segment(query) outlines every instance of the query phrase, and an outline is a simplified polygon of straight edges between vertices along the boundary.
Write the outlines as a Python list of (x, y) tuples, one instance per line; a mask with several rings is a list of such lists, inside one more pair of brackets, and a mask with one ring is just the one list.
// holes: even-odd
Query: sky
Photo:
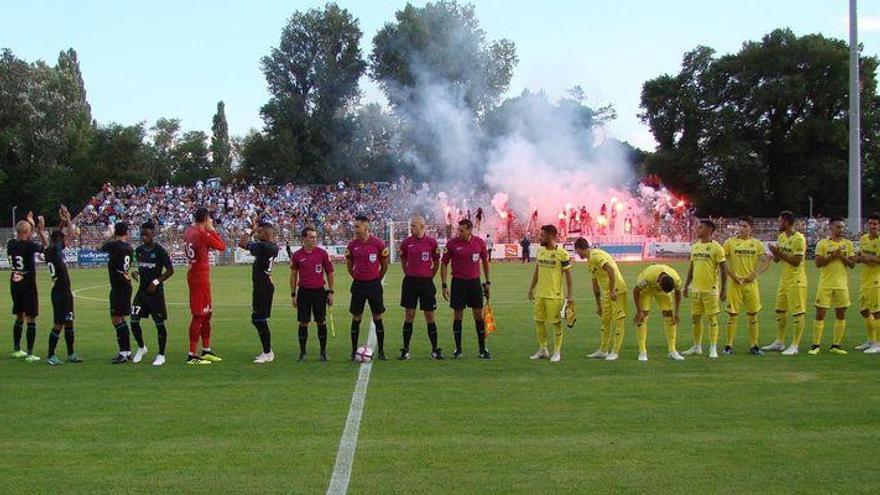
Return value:
[[(18, 57), (31, 61), (42, 59), (54, 65), (59, 51), (73, 47), (78, 53), (94, 118), (100, 123), (153, 123), (160, 117), (181, 118), (183, 128), (209, 131), (218, 100), (224, 100), (231, 134), (240, 135), (263, 127), (258, 110), (270, 98), (258, 61), (278, 44), (282, 27), (294, 11), (322, 7), (324, 2), (260, 0), (244, 1), (201, 0), (173, 1), (0, 1), (3, 18), (0, 47), (11, 49)], [(651, 151), (655, 145), (648, 129), (638, 118), (641, 86), (647, 80), (679, 71), (682, 55), (700, 44), (711, 47), (721, 54), (737, 51), (745, 40), (756, 40), (777, 27), (789, 27), (798, 35), (817, 33), (848, 40), (848, 0), (667, 0), (663, 2), (640, 0), (489, 0), (473, 2), (488, 39), (508, 38), (516, 44), (519, 60), (508, 93), (515, 96), (524, 90), (545, 91), (554, 99), (576, 84), (585, 88), (590, 106), (613, 105), (619, 117), (605, 129), (608, 135)], [(405, 5), (404, 1), (338, 1), (358, 19), (363, 32), (362, 51), (367, 58), (374, 34)], [(880, 2), (860, 0), (860, 38), (866, 55), (880, 54)], [(384, 96), (366, 76), (361, 82), (362, 102), (384, 102)]]

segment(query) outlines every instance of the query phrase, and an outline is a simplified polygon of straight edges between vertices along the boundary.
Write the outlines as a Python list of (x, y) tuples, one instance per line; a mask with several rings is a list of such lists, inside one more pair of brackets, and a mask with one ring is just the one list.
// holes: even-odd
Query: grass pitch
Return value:
[[(880, 357), (854, 353), (847, 356), (749, 356), (745, 321), (740, 321), (735, 355), (711, 361), (701, 356), (676, 364), (665, 360), (665, 342), (656, 309), (649, 325), (649, 363), (638, 363), (634, 329), (629, 318), (622, 358), (616, 362), (589, 361), (583, 357), (597, 347), (599, 328), (585, 266), (576, 264), (575, 287), (580, 318), (574, 330), (567, 331), (562, 364), (528, 361), (536, 345), (526, 293), (533, 265), (493, 264), (493, 301), (500, 331), (488, 341), (494, 360), (478, 362), (472, 321), (465, 320), (465, 360), (431, 362), (423, 319), (416, 319), (411, 362), (378, 362), (372, 369), (349, 493), (697, 493), (874, 493), (880, 480), (876, 464), (880, 438)], [(294, 312), (288, 299), (286, 266), (276, 268), (276, 300), (271, 324), (276, 362), (261, 367), (250, 362), (261, 349), (250, 319), (250, 267), (222, 267), (214, 270), (214, 348), (226, 361), (206, 367), (185, 367), (187, 313), (184, 269), (169, 281), (169, 363), (160, 370), (149, 365), (157, 345), (152, 322), (142, 324), (150, 353), (140, 365), (110, 366), (116, 339), (108, 315), (106, 270), (72, 270), (76, 301), (77, 351), (87, 362), (53, 368), (42, 363), (29, 364), (9, 358), (12, 320), (8, 295), (0, 297), (4, 351), (0, 361), (0, 493), (323, 493), (327, 488), (359, 368), (348, 361), (348, 277), (338, 265), (336, 338), (329, 341), (330, 363), (316, 362), (317, 340), (312, 326), (309, 345), (312, 361), (298, 364)], [(392, 359), (400, 346), (399, 266), (392, 266), (386, 282), (386, 348)], [(778, 273), (776, 266), (762, 278), (761, 344), (776, 336), (772, 307)], [(48, 276), (41, 271), (37, 352), (44, 356), (51, 317)], [(441, 301), (438, 317), (441, 345), (452, 355), (451, 313)], [(855, 308), (850, 308), (846, 349), (864, 340), (865, 330)], [(688, 300), (684, 301), (678, 348), (691, 345)], [(621, 264), (630, 288), (644, 263)], [(857, 271), (851, 276), (852, 298), (857, 301)], [(810, 263), (810, 298), (817, 279)], [(804, 340), (809, 343), (812, 317), (810, 313)], [(824, 340), (830, 341), (830, 319)], [(727, 318), (721, 315), (722, 337)]]

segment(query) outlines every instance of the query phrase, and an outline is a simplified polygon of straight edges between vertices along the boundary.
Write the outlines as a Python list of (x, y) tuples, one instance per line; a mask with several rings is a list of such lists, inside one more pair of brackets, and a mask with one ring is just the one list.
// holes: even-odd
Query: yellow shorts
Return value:
[(639, 307), (644, 311), (650, 311), (650, 303), (652, 299), (657, 305), (661, 311), (666, 311), (670, 312), (673, 311), (674, 305), (673, 293), (656, 292), (652, 293), (642, 291), (639, 296)]
[(541, 323), (561, 323), (561, 313), (565, 299), (559, 298), (536, 298), (534, 306), (534, 321)]
[(815, 306), (819, 308), (845, 308), (850, 306), (851, 304), (848, 288), (838, 289), (824, 288), (821, 287), (817, 289), (815, 301)]
[(691, 302), (691, 313), (693, 316), (706, 315), (717, 315), (720, 311), (720, 303), (719, 294), (716, 292), (700, 292), (692, 291), (689, 295)]
[(759, 286), (756, 281), (751, 283), (742, 285), (734, 283), (729, 284), (727, 297), (728, 301), (727, 312), (731, 314), (738, 314), (743, 311), (747, 313), (758, 313), (762, 308), (761, 303)]
[(860, 304), (860, 311), (868, 311), (871, 313), (876, 313), (880, 312), (880, 287), (872, 287), (860, 290), (859, 306)]
[(609, 321), (615, 319), (623, 318), (626, 316), (627, 302), (627, 293), (625, 289), (621, 290), (618, 290), (616, 300), (612, 301), (608, 293), (603, 291), (601, 298), (601, 302), (603, 311), (602, 318), (603, 321)]
[(776, 312), (787, 312), (793, 315), (801, 314), (806, 312), (806, 306), (807, 290), (806, 286), (796, 286), (792, 287), (780, 286), (777, 291), (775, 306)]

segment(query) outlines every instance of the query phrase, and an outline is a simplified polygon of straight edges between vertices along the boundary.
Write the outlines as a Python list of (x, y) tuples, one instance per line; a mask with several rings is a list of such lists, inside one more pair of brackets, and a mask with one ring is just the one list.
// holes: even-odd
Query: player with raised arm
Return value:
[(274, 227), (268, 222), (257, 222), (252, 218), (252, 230), (244, 232), (238, 242), (238, 247), (247, 250), (254, 258), (252, 269), (252, 323), (258, 332), (263, 352), (254, 358), (254, 363), (261, 364), (272, 362), (274, 358), (274, 353), (271, 346), (271, 333), (268, 322), (271, 312), (274, 295), (274, 285), (271, 275), (278, 249), (275, 243), (275, 234)]
[[(226, 244), (214, 228), (213, 221), (205, 207), (198, 207), (194, 214), (194, 223), (185, 230), (185, 252), (189, 266), (187, 277), (190, 310), (192, 317), (189, 328), (189, 350), (187, 358), (187, 365), (202, 365), (223, 361), (211, 349), (211, 318), (213, 313), (210, 277), (210, 250), (225, 251)], [(201, 354), (196, 353), (201, 339), (202, 350)]]
[(74, 327), (74, 303), (69, 274), (65, 259), (66, 240), (73, 230), (70, 214), (66, 207), (62, 205), (59, 209), (60, 222), (58, 228), (51, 233), (49, 244), (44, 253), (48, 271), (53, 283), (51, 294), (53, 310), (53, 328), (49, 336), (47, 357), (46, 362), (51, 365), (59, 365), (63, 363), (56, 355), (57, 345), (63, 329), (67, 352), (67, 363), (78, 363), (83, 362), (74, 351), (75, 338)]
[[(41, 359), (33, 353), (36, 336), (36, 319), (39, 313), (39, 307), (35, 265), (35, 254), (43, 252), (48, 242), (45, 230), (44, 218), (39, 216), (35, 225), (33, 213), (29, 212), (25, 220), (19, 221), (16, 225), (16, 237), (7, 242), (7, 257), (11, 268), (10, 281), (10, 288), (12, 299), (12, 312), (16, 317), (13, 329), (13, 358), (23, 358), (27, 362), (36, 362)], [(27, 325), (26, 342), (26, 351), (21, 349), (22, 332), (25, 321)], [(41, 243), (31, 241), (35, 226)]]

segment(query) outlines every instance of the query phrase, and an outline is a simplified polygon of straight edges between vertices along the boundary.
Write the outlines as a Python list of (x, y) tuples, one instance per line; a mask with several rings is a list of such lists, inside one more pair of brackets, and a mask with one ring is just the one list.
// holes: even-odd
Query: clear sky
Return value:
[[(54, 64), (60, 50), (72, 47), (78, 52), (94, 117), (100, 122), (151, 123), (160, 117), (180, 117), (184, 128), (209, 130), (218, 99), (225, 101), (231, 133), (240, 134), (262, 126), (258, 108), (269, 98), (258, 60), (278, 43), (282, 27), (293, 11), (323, 6), (323, 2), (301, 1), (125, 1), (23, 1), (1, 0), (0, 44), (26, 60), (43, 59)], [(509, 38), (515, 42), (520, 60), (509, 93), (542, 89), (555, 98), (577, 83), (584, 87), (591, 105), (613, 104), (619, 117), (608, 129), (610, 135), (650, 150), (654, 146), (649, 132), (637, 117), (641, 83), (660, 74), (677, 72), (683, 53), (702, 43), (722, 53), (736, 51), (744, 40), (755, 40), (776, 27), (790, 27), (799, 35), (816, 32), (847, 40), (847, 0), (616, 0), (531, 0), (475, 0), (477, 14), (489, 38)], [(361, 20), (364, 56), (369, 54), (373, 35), (405, 2), (350, 0), (337, 2)], [(880, 2), (860, 0), (860, 39), (868, 55), (880, 54)], [(384, 101), (382, 94), (365, 77), (361, 84), (365, 101)]]

